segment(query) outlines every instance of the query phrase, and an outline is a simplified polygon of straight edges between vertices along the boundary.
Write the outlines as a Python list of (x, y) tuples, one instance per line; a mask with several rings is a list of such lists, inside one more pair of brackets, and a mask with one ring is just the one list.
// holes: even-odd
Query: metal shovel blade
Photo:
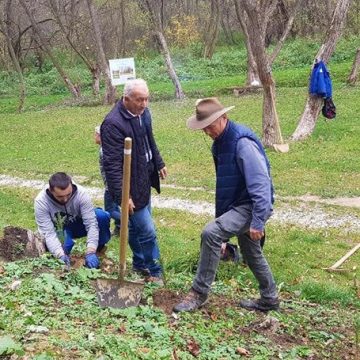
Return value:
[(126, 281), (122, 281), (122, 282), (117, 279), (98, 279), (96, 283), (96, 289), (99, 306), (103, 308), (107, 307), (116, 308), (124, 308), (134, 306), (138, 306), (141, 299), (142, 294), (144, 285), (143, 284)]

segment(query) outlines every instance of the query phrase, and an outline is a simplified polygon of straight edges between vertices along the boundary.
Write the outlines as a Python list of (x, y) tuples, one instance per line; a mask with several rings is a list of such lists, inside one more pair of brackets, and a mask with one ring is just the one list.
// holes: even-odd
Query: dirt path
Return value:
[[(351, 213), (351, 208), (360, 208), (360, 198), (346, 198), (324, 199), (314, 196), (306, 196), (300, 197), (278, 197), (278, 201), (273, 215), (270, 222), (274, 222), (287, 223), (310, 228), (343, 227), (348, 231), (360, 232), (360, 217)], [(155, 195), (152, 198), (152, 207), (163, 208), (185, 211), (195, 214), (214, 215), (214, 204), (202, 201), (192, 201)], [(35, 189), (42, 189), (46, 183), (38, 180), (30, 180), (13, 177), (6, 175), (0, 175), (0, 187), (25, 187)], [(345, 207), (349, 207), (349, 211), (347, 215), (337, 215), (328, 210), (324, 209), (321, 204), (335, 205)], [(99, 200), (103, 199), (103, 189), (92, 187), (86, 187), (93, 198)], [(164, 185), (164, 187), (194, 191), (207, 191), (203, 188), (191, 188), (177, 187), (174, 185)], [(290, 201), (295, 201), (299, 203), (295, 206), (288, 203)], [(75, 179), (80, 183), (80, 179)]]

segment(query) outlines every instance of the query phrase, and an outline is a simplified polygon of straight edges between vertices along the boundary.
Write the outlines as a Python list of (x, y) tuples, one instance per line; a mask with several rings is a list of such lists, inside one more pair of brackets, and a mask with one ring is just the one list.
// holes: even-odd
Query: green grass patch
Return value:
[[(99, 150), (93, 141), (94, 127), (101, 123), (110, 108), (105, 106), (93, 107), (53, 108), (40, 111), (33, 111), (22, 114), (6, 114), (1, 123), (2, 132), (6, 134), (0, 146), (1, 154), (2, 172), (27, 178), (47, 179), (52, 172), (65, 171), (73, 175), (81, 176), (86, 184), (101, 185), (97, 159)], [(360, 196), (359, 182), (360, 152), (358, 145), (360, 127), (356, 120), (357, 108), (357, 99), (360, 94), (358, 88), (339, 87), (336, 91), (335, 100), (338, 107), (338, 116), (335, 121), (327, 122), (320, 117), (312, 137), (303, 142), (290, 144), (290, 152), (286, 154), (268, 152), (271, 162), (275, 188), (279, 195), (294, 195), (311, 194), (326, 197), (349, 196)], [(151, 108), (154, 120), (154, 130), (159, 147), (169, 170), (168, 184), (186, 187), (201, 187), (210, 190), (214, 190), (214, 168), (210, 151), (211, 140), (201, 132), (188, 131), (184, 122), (194, 111), (194, 99), (188, 99), (180, 102), (171, 100), (151, 103)], [(306, 89), (281, 88), (277, 95), (278, 111), (284, 137), (289, 137), (294, 130), (302, 112), (306, 96)], [(253, 128), (257, 134), (261, 135), (261, 95), (252, 95), (239, 98), (228, 96), (220, 97), (225, 106), (236, 105), (235, 109), (229, 113), (231, 119)]]

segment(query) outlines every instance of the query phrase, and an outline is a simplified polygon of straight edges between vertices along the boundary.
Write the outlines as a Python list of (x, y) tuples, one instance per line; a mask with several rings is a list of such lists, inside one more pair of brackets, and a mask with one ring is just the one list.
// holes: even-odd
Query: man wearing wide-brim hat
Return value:
[(189, 293), (182, 301), (173, 308), (176, 312), (196, 310), (207, 302), (212, 282), (214, 281), (223, 246), (233, 236), (237, 236), (244, 259), (259, 283), (260, 299), (240, 300), (240, 306), (249, 310), (255, 310), (266, 311), (279, 309), (279, 300), (275, 282), (270, 268), (263, 254), (260, 241), (264, 234), (265, 223), (272, 214), (274, 198), (273, 187), (270, 172), (270, 165), (262, 144), (253, 132), (246, 127), (229, 120), (226, 113), (235, 107), (225, 107), (215, 98), (205, 98), (197, 101), (195, 115), (189, 118), (187, 122), (188, 128), (195, 130), (202, 130), (213, 139), (212, 151), (216, 170), (216, 218), (205, 226), (201, 235), (201, 253), (196, 275)]

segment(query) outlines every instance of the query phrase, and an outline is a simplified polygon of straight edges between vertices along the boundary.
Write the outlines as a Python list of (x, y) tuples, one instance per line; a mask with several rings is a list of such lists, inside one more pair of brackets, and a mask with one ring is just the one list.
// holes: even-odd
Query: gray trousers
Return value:
[(252, 214), (252, 206), (249, 204), (245, 204), (230, 210), (221, 216), (207, 224), (203, 230), (201, 236), (201, 245), (200, 258), (196, 275), (193, 281), (192, 289), (202, 294), (208, 294), (212, 283), (214, 281), (217, 269), (220, 259), (221, 245), (232, 237), (237, 235), (242, 254), (250, 269), (258, 281), (261, 298), (265, 300), (273, 300), (277, 299), (278, 295), (275, 282), (270, 268), (263, 254), (259, 241), (252, 240), (247, 233), (249, 231)]

